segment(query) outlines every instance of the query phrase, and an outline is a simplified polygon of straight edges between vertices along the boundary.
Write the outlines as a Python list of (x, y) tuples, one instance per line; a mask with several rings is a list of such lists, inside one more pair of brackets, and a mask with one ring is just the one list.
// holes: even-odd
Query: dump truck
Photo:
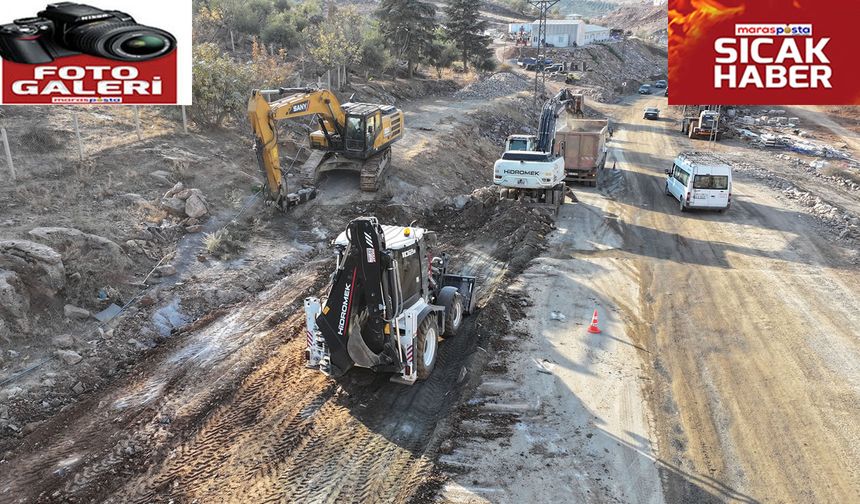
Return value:
[(681, 133), (686, 135), (691, 138), (719, 139), (719, 121), (720, 117), (718, 105), (684, 105), (681, 121)]
[(556, 131), (555, 145), (558, 155), (564, 158), (565, 172), (565, 182), (569, 184), (577, 182), (596, 187), (598, 170), (605, 166), (607, 150), (605, 145), (608, 129), (608, 119), (585, 119), (567, 115), (564, 121), (560, 121)]

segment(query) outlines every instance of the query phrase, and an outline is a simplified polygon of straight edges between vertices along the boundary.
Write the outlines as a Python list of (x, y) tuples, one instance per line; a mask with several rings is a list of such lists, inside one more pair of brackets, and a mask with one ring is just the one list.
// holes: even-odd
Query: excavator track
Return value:
[(360, 190), (366, 192), (377, 192), (380, 186), (382, 177), (385, 171), (391, 163), (391, 149), (389, 148), (382, 153), (367, 160), (363, 165), (360, 176)]

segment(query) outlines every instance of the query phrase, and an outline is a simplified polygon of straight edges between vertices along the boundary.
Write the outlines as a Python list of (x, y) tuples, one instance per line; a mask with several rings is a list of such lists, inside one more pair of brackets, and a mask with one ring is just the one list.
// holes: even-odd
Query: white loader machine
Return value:
[(369, 368), (379, 372), (394, 372), (393, 381), (411, 385), (430, 376), (436, 363), (438, 339), (456, 335), (464, 317), (474, 311), (476, 278), (447, 273), (448, 256), (434, 257), (429, 254), (428, 243), (435, 241), (435, 233), (420, 228), (380, 225), (374, 216), (354, 219), (334, 242), (338, 260), (328, 297), (323, 301), (313, 296), (304, 300), (307, 324), (307, 365), (333, 377), (341, 376), (353, 366)]
[(567, 89), (563, 89), (559, 94), (545, 103), (541, 116), (538, 135), (512, 135), (507, 138), (505, 153), (494, 164), (494, 184), (500, 187), (500, 198), (505, 199), (513, 199), (551, 207), (557, 210), (564, 201), (565, 193), (565, 161), (563, 155), (555, 151), (556, 122), (560, 111), (563, 106), (573, 113), (581, 107), (582, 99), (581, 95), (574, 95)]

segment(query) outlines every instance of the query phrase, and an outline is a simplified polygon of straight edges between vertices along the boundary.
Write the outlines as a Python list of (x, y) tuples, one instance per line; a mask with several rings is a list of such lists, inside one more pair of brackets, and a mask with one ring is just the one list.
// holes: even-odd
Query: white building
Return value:
[(508, 26), (508, 33), (514, 35), (521, 33), (531, 33), (532, 29), (532, 24), (528, 23), (510, 23)]
[(585, 31), (584, 44), (588, 44), (608, 40), (610, 39), (610, 29), (602, 26), (597, 25), (587, 24), (585, 27)]
[[(565, 47), (580, 46), (609, 39), (610, 37), (610, 32), (609, 28), (587, 24), (581, 19), (566, 19), (562, 20), (547, 20), (546, 31), (546, 42), (547, 46), (556, 47)], [(539, 27), (539, 21), (535, 20), (531, 25), (531, 30), (532, 36), (531, 43), (532, 47), (538, 47), (538, 42), (537, 35)]]

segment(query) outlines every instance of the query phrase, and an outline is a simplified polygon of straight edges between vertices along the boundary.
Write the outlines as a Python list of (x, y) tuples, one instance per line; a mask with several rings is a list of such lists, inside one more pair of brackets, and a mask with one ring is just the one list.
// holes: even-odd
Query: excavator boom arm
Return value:
[[(338, 99), (331, 91), (322, 89), (302, 88), (282, 88), (276, 91), (269, 92), (258, 90), (254, 91), (248, 105), (248, 116), (255, 138), (255, 148), (260, 168), (266, 177), (269, 195), (277, 204), (283, 205), (288, 192), (281, 170), (277, 141), (277, 121), (313, 115), (320, 117), (321, 128), (330, 142), (335, 135), (340, 139), (345, 122), (345, 114)], [(265, 94), (281, 94), (281, 99), (268, 103)]]

